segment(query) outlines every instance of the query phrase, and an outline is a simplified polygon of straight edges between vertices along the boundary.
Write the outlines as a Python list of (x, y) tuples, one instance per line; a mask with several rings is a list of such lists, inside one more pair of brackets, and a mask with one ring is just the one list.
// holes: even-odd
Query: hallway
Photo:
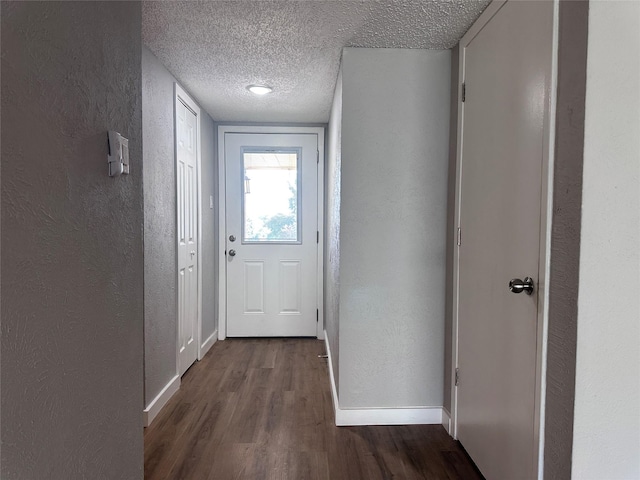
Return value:
[(422, 479), (472, 480), (481, 478), (460, 446), (438, 425), (379, 427), (335, 427), (326, 361), (317, 356), (324, 353), (324, 343), (313, 339), (229, 339), (216, 343), (202, 361), (195, 364), (184, 375), (180, 389), (145, 432), (145, 480), (177, 479), (185, 480), (226, 479), (329, 479), (333, 480)]

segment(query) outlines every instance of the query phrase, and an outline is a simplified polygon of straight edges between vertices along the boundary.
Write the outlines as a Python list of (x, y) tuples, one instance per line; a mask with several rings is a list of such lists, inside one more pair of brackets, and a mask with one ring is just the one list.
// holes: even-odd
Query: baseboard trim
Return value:
[(451, 415), (449, 411), (445, 408), (443, 406), (442, 411), (442, 424), (445, 429), (450, 436), (451, 434)]
[(333, 372), (332, 357), (327, 334), (325, 329), (325, 342), (328, 359), (328, 364), (331, 390), (335, 416), (335, 422), (336, 426), (356, 426), (381, 425), (444, 424), (444, 409), (441, 407), (424, 406), (401, 408), (366, 408), (360, 409), (344, 408), (340, 408), (335, 380)]
[(171, 398), (179, 389), (180, 385), (180, 376), (176, 375), (162, 390), (154, 400), (150, 403), (148, 407), (143, 410), (143, 426), (148, 428), (161, 410)]
[[(332, 400), (335, 413), (339, 410), (338, 402), (337, 388), (335, 380), (332, 362), (332, 357), (328, 337), (326, 330), (324, 330), (324, 339), (326, 350), (327, 357), (328, 361), (328, 367), (330, 379), (330, 383), (332, 395)], [(337, 413), (335, 417), (337, 420)]]
[(442, 423), (442, 407), (414, 407), (412, 408), (377, 408), (355, 409), (344, 409), (338, 408), (336, 411), (336, 426), (360, 426), (383, 425), (398, 425), (429, 424), (438, 425)]
[(216, 329), (211, 335), (202, 345), (200, 349), (200, 355), (198, 360), (201, 360), (208, 352), (218, 339), (218, 330)]

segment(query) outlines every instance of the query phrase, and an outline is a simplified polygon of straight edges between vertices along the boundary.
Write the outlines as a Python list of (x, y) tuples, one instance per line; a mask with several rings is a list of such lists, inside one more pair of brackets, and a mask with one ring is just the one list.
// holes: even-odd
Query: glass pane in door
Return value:
[(300, 243), (300, 191), (299, 187), (300, 173), (299, 163), (300, 151), (243, 151), (242, 158), (243, 162), (242, 171), (243, 193), (242, 213), (243, 223), (243, 243)]

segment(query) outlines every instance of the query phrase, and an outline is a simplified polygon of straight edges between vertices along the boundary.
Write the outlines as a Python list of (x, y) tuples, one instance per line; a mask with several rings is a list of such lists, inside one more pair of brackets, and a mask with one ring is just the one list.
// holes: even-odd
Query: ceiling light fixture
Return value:
[(272, 92), (273, 88), (269, 86), (265, 85), (263, 85), (253, 84), (246, 87), (248, 91), (249, 91), (254, 94), (259, 95), (264, 95)]

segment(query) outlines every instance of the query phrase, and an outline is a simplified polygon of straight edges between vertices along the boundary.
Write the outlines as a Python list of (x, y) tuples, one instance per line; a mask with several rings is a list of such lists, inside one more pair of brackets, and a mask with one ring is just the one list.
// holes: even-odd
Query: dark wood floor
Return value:
[(215, 344), (203, 360), (195, 364), (183, 377), (180, 389), (145, 432), (145, 479), (217, 480), (238, 479), (289, 479), (298, 480), (325, 479), (338, 480), (423, 479), (472, 480), (481, 478), (464, 452), (440, 425), (377, 427), (335, 427), (326, 361), (317, 357), (324, 352), (324, 342), (308, 339), (229, 339)]

